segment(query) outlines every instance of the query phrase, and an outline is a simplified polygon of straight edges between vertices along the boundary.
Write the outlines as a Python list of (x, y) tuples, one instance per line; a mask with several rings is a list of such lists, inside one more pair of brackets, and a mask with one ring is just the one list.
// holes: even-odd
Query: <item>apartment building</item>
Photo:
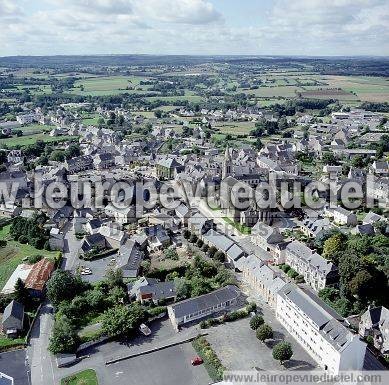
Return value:
[(304, 291), (292, 284), (289, 283), (278, 291), (276, 312), (276, 316), (286, 329), (315, 360), (323, 369), (333, 374), (337, 374), (343, 370), (362, 370), (364, 363), (364, 359), (366, 352), (366, 344), (360, 339), (358, 335), (351, 332), (344, 324), (344, 320), (316, 296), (308, 291)]
[(275, 311), (278, 291), (287, 283), (274, 270), (254, 255), (250, 255), (246, 258), (243, 258), (240, 268), (242, 272), (244, 280), (252, 289), (266, 301), (273, 310)]
[(329, 285), (335, 284), (338, 280), (338, 269), (333, 263), (327, 260), (301, 242), (296, 240), (290, 243), (286, 246), (285, 263), (288, 265), (304, 277), (305, 282), (311, 286), (315, 291), (319, 291)]

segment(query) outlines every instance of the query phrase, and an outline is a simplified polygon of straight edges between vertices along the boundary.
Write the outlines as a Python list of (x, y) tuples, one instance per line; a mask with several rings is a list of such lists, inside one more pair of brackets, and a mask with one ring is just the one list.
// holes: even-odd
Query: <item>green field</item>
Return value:
[(23, 133), (23, 135), (29, 135), (41, 133), (45, 132), (49, 132), (55, 127), (51, 126), (38, 124), (31, 124), (29, 125), (23, 126), (19, 128), (17, 128), (17, 130), (21, 130)]
[(214, 128), (218, 129), (220, 133), (236, 135), (249, 134), (252, 129), (256, 127), (254, 122), (247, 122), (243, 121), (241, 122), (219, 122), (215, 124)]
[(47, 134), (40, 133), (38, 134), (29, 135), (18, 137), (13, 137), (5, 139), (0, 139), (0, 146), (5, 145), (9, 148), (13, 148), (19, 146), (24, 146), (36, 143), (39, 140), (49, 143), (50, 142), (57, 142), (55, 141), (61, 142), (70, 140), (78, 138), (74, 136), (68, 136), (52, 137)]
[[(71, 93), (79, 95), (88, 95), (97, 96), (112, 95), (124, 93), (139, 93), (146, 92), (149, 86), (141, 86), (139, 84), (141, 80), (148, 80), (145, 78), (134, 76), (110, 76), (108, 77), (92, 77), (76, 81), (72, 90)], [(140, 88), (142, 90), (130, 89), (133, 88)]]
[(72, 375), (62, 379), (61, 381), (61, 385), (98, 385), (98, 381), (97, 376), (95, 371), (91, 369), (88, 369), (81, 372)]
[(10, 229), (10, 225), (7, 225), (0, 230), (0, 240), (7, 240), (7, 245), (0, 249), (0, 287), (3, 288), (3, 287), (17, 266), (22, 262), (23, 258), (28, 256), (39, 255), (53, 259), (58, 255), (58, 252), (43, 250), (39, 250), (34, 247), (27, 244), (22, 244), (16, 241), (12, 240), (9, 233)]

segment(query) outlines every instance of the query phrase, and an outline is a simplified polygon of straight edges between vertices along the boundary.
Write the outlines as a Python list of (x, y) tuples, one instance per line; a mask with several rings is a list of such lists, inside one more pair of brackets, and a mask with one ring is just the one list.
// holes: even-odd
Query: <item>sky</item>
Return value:
[(389, 0), (0, 0), (0, 56), (24, 55), (111, 54), (179, 54), (212, 55), (295, 55), (318, 56), (347, 56), (358, 55), (389, 56)]

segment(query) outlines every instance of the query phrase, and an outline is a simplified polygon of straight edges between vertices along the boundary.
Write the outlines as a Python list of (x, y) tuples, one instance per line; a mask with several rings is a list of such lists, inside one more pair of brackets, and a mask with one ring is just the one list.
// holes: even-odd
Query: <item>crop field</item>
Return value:
[(389, 78), (375, 77), (333, 76), (327, 76), (323, 78), (329, 85), (331, 87), (341, 88), (346, 91), (356, 93), (358, 98), (363, 101), (380, 102), (385, 102), (389, 101)]
[(250, 90), (243, 90), (244, 93), (253, 95), (261, 97), (284, 97), (291, 98), (296, 97), (296, 92), (301, 91), (303, 91), (303, 89), (299, 87), (295, 86), (270, 86), (268, 87), (259, 87), (258, 89)]
[(319, 89), (303, 91), (298, 94), (303, 98), (314, 99), (327, 99), (348, 100), (357, 100), (358, 98), (357, 96), (350, 92), (345, 91), (342, 89), (334, 89), (329, 88), (325, 89)]
[[(141, 93), (147, 91), (148, 86), (140, 86), (139, 84), (142, 79), (147, 80), (146, 78), (131, 76), (110, 76), (108, 77), (91, 77), (81, 80), (75, 81), (74, 87), (71, 91), (72, 93), (80, 95), (90, 95), (95, 96), (112, 95), (124, 93)], [(141, 88), (139, 91), (132, 88)]]

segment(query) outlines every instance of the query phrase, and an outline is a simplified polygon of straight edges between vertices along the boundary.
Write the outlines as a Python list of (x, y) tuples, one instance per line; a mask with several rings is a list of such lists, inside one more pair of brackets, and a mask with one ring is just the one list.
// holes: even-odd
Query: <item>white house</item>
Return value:
[(360, 339), (358, 335), (350, 331), (343, 323), (343, 319), (316, 296), (308, 291), (304, 291), (292, 284), (286, 284), (278, 293), (276, 316), (286, 329), (296, 340), (315, 360), (323, 369), (333, 374), (337, 374), (343, 370), (362, 370), (366, 351), (366, 344)]
[(327, 260), (301, 242), (296, 240), (289, 243), (286, 247), (285, 262), (297, 272), (303, 276), (306, 283), (310, 285), (314, 290), (318, 291), (324, 288), (328, 285), (335, 284), (338, 280), (338, 269), (333, 263)]

